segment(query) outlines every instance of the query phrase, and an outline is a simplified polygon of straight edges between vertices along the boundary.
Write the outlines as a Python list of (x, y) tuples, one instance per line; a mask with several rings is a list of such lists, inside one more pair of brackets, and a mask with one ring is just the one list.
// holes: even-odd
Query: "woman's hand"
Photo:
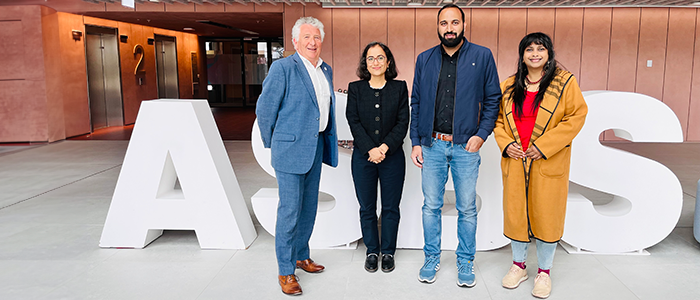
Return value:
[(385, 154), (384, 153), (379, 147), (374, 147), (376, 148), (372, 148), (369, 152), (368, 151), (369, 157), (368, 161), (378, 164), (382, 162), (385, 158)]
[(528, 148), (525, 153), (525, 156), (534, 160), (537, 160), (543, 157), (539, 150), (534, 146), (533, 146), (529, 148)]
[[(526, 157), (526, 155), (522, 150), (520, 146), (516, 143), (511, 143), (506, 149), (506, 154), (510, 157), (514, 159), (521, 159)], [(535, 150), (535, 151), (539, 153), (539, 152)], [(528, 151), (530, 150), (529, 148)]]

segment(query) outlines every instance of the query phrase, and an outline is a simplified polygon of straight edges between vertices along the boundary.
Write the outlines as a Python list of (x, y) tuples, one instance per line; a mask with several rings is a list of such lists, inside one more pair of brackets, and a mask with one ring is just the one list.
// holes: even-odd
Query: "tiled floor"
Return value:
[[(127, 145), (126, 141), (99, 141), (67, 141), (4, 152), (0, 146), (0, 299), (290, 299), (280, 293), (276, 280), (276, 268), (273, 237), (257, 226), (258, 237), (248, 250), (200, 250), (194, 233), (189, 231), (168, 231), (145, 249), (100, 249), (98, 243)], [(620, 144), (611, 146), (650, 157), (667, 165), (680, 179), (685, 195), (683, 213), (676, 229), (662, 242), (648, 249), (650, 256), (570, 255), (558, 247), (552, 274), (554, 289), (550, 299), (700, 299), (700, 245), (693, 237), (692, 227), (697, 181), (700, 177), (700, 144)], [(327, 271), (320, 274), (298, 273), (304, 292), (303, 299), (531, 299), (532, 278), (515, 290), (506, 290), (500, 286), (500, 279), (510, 266), (510, 247), (476, 254), (477, 286), (470, 289), (456, 287), (455, 256), (449, 251), (444, 254), (438, 280), (432, 285), (418, 283), (416, 276), (424, 258), (421, 250), (399, 250), (396, 255), (397, 265), (395, 272), (369, 274), (362, 269), (365, 247), (361, 244), (356, 250), (312, 250), (313, 258), (326, 265)], [(275, 187), (277, 183), (256, 164), (249, 142), (225, 142), (225, 145), (247, 202), (260, 187)], [(533, 246), (528, 265), (537, 266)]]

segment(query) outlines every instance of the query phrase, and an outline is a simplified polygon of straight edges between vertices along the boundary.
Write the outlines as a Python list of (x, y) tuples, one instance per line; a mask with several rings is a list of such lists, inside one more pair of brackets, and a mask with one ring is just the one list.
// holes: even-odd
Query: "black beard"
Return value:
[(464, 37), (464, 32), (462, 31), (456, 38), (452, 39), (448, 39), (444, 37), (447, 33), (457, 34), (453, 32), (447, 32), (441, 36), (438, 32), (438, 35), (442, 45), (449, 48), (455, 47), (459, 45), (462, 41)]

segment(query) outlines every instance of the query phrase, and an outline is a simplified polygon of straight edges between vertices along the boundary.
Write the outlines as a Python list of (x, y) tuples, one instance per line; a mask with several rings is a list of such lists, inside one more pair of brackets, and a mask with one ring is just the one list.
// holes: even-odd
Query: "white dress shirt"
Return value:
[(323, 61), (320, 57), (316, 67), (313, 66), (309, 60), (300, 55), (303, 62), (311, 79), (315, 91), (320, 113), (319, 128), (319, 132), (324, 132), (328, 124), (330, 110), (331, 92), (329, 87), (329, 83), (321, 67), (323, 62)]

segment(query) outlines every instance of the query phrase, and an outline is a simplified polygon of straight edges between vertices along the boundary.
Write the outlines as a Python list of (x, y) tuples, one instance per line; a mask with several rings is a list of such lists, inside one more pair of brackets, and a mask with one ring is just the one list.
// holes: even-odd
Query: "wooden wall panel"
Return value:
[[(80, 30), (85, 32), (82, 16), (78, 15), (63, 13), (58, 13), (59, 21), (59, 33), (61, 60), (61, 74), (60, 78), (62, 99), (64, 119), (64, 129), (63, 138), (89, 133), (91, 128), (89, 114), (88, 91), (86, 77), (87, 79), (84, 38), (77, 41), (72, 38), (71, 30)], [(47, 97), (52, 97), (50, 92)]]
[(609, 66), (610, 29), (612, 14), (612, 8), (596, 8), (594, 9), (586, 8), (584, 13), (583, 34), (581, 60), (581, 68), (580, 75), (577, 79), (582, 90), (605, 90), (607, 86), (608, 64)]
[(287, 4), (282, 4), (282, 3), (278, 4), (274, 4), (267, 2), (263, 3), (261, 4), (263, 5), (252, 5), (252, 3), (248, 3), (247, 7), (248, 6), (253, 6), (255, 12), (277, 12), (281, 13), (285, 10), (283, 6)]
[(471, 42), (491, 49), (497, 64), (499, 63), (498, 51), (499, 27), (498, 29), (499, 19), (499, 9), (473, 9), (471, 15)]
[(441, 43), (440, 42), (437, 32), (437, 13), (440, 9), (415, 9), (415, 44), (414, 53), (416, 58), (421, 53)]
[(637, 61), (638, 51), (639, 25), (641, 10), (638, 8), (615, 8), (612, 15), (610, 53), (609, 54), (609, 63), (608, 90), (634, 92), (636, 84)]
[[(639, 49), (637, 65), (637, 78), (635, 92), (651, 96), (661, 100), (663, 95), (664, 75), (664, 61), (666, 57), (666, 47), (668, 18), (669, 8), (642, 8), (641, 13), (639, 36)], [(648, 60), (652, 60), (652, 67), (647, 67)]]
[(333, 24), (342, 24), (342, 26), (333, 26), (334, 41), (332, 45), (333, 54), (334, 86), (335, 90), (342, 89), (347, 89), (348, 83), (357, 80), (355, 73), (357, 65), (357, 60), (360, 55), (360, 9), (339, 9), (333, 11)]
[(520, 8), (518, 9), (503, 9), (500, 11), (498, 35), (499, 35), (497, 52), (498, 56), (497, 66), (500, 82), (506, 79), (517, 71), (518, 61), (519, 56), (518, 49), (519, 41), (526, 35), (527, 23), (527, 9)]
[(554, 48), (556, 54), (556, 58), (563, 66), (566, 69), (573, 73), (577, 78), (580, 77), (581, 49), (582, 29), (584, 9), (576, 9), (558, 8), (555, 12), (555, 34), (553, 38)]
[(696, 11), (694, 10), (679, 8), (671, 8), (669, 12), (668, 42), (665, 65), (665, 72), (663, 90), (663, 102), (671, 108), (676, 114), (683, 128), (684, 137), (687, 137), (688, 127), (688, 117), (693, 70), (692, 64), (695, 41), (695, 27)]
[(471, 19), (472, 9), (468, 9), (463, 8), (463, 10), (465, 14), (465, 19), (464, 24), (465, 22), (464, 36), (467, 40), (471, 42)]
[[(305, 8), (305, 16), (315, 17), (324, 24), (324, 29), (325, 35), (321, 54), (321, 58), (332, 67), (333, 67), (335, 72), (333, 49), (334, 38), (333, 21), (333, 13), (338, 10), (324, 9), (320, 6), (315, 4), (307, 4)], [(291, 30), (289, 33), (290, 38), (284, 38), (291, 40)], [(294, 50), (293, 47), (287, 50)], [(337, 80), (335, 76), (333, 80)]]
[[(63, 89), (61, 77), (62, 73), (61, 55), (60, 30), (58, 14), (54, 11), (42, 16), (41, 23), (44, 64), (46, 96), (45, 108), (47, 121), (46, 134), (46, 139), (50, 142), (65, 139), (65, 130), (63, 102)], [(42, 7), (42, 10), (49, 12), (47, 8)], [(67, 32), (64, 36), (70, 36)]]
[(368, 43), (376, 41), (387, 44), (388, 26), (387, 28), (388, 20), (388, 9), (382, 8), (378, 8), (376, 9), (364, 9), (360, 10), (360, 50), (361, 52)]
[[(191, 12), (200, 11), (199, 9), (195, 10), (195, 3), (183, 4), (184, 3), (174, 2), (171, 4), (166, 2), (165, 4), (164, 2), (164, 8), (166, 12)], [(220, 6), (221, 8), (221, 12), (223, 12), (223, 3), (221, 3)], [(210, 4), (209, 4), (208, 6), (215, 6)]]
[(283, 16), (283, 24), (284, 28), (283, 30), (285, 38), (284, 39), (284, 47), (285, 51), (294, 51), (294, 46), (291, 37), (291, 32), (294, 25), (296, 21), (300, 18), (304, 16), (304, 6), (299, 3), (293, 3), (292, 6), (284, 6), (285, 12)]
[(693, 71), (691, 91), (691, 99), (689, 107), (687, 141), (700, 142), (700, 19), (700, 10), (695, 10), (696, 14), (695, 29), (695, 43), (693, 61)]
[[(0, 61), (4, 68), (5, 64), (14, 65), (9, 59), (16, 59), (23, 62), (13, 66), (23, 68), (14, 74), (6, 73), (0, 82), (0, 142), (48, 141), (48, 120), (46, 100), (44, 54), (42, 27), (42, 14), (56, 13), (47, 8), (43, 10), (40, 6), (0, 6), (0, 24), (7, 24), (8, 29), (17, 30), (20, 34), (8, 32), (3, 33), (0, 43)], [(10, 56), (5, 58), (6, 54)]]
[(394, 57), (398, 71), (398, 80), (406, 80), (410, 92), (412, 86), (415, 64), (414, 58), (416, 54), (414, 50), (415, 38), (415, 9), (392, 9), (388, 11), (387, 21), (388, 33), (388, 39), (387, 44), (390, 48)]
[(255, 11), (255, 7), (256, 5), (252, 3), (247, 3), (249, 4), (245, 5), (235, 2), (234, 2), (230, 4), (226, 4), (224, 8), (226, 12), (253, 12)]
[[(197, 5), (195, 4), (193, 5), (195, 13), (196, 12), (225, 12), (225, 8), (226, 4), (222, 2), (216, 3), (218, 4), (213, 4), (205, 2), (201, 5)], [(166, 11), (167, 9), (167, 4), (166, 6)]]
[(146, 1), (142, 3), (135, 2), (135, 8), (134, 6), (135, 11), (140, 12), (164, 12), (165, 10), (165, 3), (153, 2)]
[(555, 9), (551, 8), (527, 8), (527, 33), (542, 32), (552, 37), (554, 36), (555, 22)]

